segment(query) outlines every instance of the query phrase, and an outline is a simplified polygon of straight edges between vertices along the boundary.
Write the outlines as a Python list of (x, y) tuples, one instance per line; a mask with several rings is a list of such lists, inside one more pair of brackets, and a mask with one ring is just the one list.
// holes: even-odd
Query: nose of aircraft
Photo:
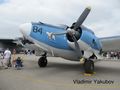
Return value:
[(29, 36), (31, 31), (32, 25), (31, 23), (27, 23), (20, 25), (20, 32), (25, 36)]

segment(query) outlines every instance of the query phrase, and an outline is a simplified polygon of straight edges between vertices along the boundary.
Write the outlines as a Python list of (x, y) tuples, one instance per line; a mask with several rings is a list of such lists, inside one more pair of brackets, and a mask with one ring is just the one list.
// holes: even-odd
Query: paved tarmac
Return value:
[(92, 75), (85, 74), (81, 64), (79, 62), (75, 62), (66, 60), (59, 58), (52, 57), (48, 57), (48, 66), (44, 68), (39, 68), (38, 64), (37, 63), (38, 57), (37, 57), (33, 55), (29, 56), (31, 55), (23, 56), (25, 55), (17, 55), (23, 57), (24, 63), (24, 68), (21, 70), (17, 70), (13, 68), (5, 69), (0, 68), (0, 90), (89, 90), (87, 89), (91, 90), (95, 89), (100, 90), (120, 90), (120, 64), (119, 60), (107, 61), (99, 61), (95, 63), (95, 73)]

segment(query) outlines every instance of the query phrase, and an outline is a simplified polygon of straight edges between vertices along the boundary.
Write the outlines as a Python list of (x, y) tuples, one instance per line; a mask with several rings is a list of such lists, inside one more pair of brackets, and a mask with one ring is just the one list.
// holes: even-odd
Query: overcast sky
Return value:
[(83, 24), (84, 25), (93, 30), (98, 37), (104, 37), (111, 36), (120, 35), (120, 0), (0, 0), (0, 38), (14, 38), (20, 36), (21, 36), (19, 29), (20, 24), (28, 22), (36, 22), (40, 21), (51, 24), (63, 24), (70, 25), (77, 20), (80, 15), (85, 8), (85, 7), (90, 6), (91, 6), (92, 9), (88, 17)]

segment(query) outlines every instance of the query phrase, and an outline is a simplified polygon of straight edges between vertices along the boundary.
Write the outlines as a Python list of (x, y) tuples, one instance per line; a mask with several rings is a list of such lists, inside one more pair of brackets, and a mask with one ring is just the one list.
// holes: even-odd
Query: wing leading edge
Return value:
[(99, 39), (101, 42), (102, 46), (102, 50), (105, 51), (119, 51), (120, 49), (120, 36), (115, 36), (111, 37), (99, 38)]

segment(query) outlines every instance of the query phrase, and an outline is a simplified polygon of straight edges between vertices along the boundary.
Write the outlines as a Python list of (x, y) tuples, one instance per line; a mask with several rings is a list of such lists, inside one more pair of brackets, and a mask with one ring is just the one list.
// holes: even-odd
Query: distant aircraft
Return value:
[(46, 67), (47, 65), (47, 53), (48, 53), (55, 57), (62, 57), (62, 58), (74, 61), (80, 61), (81, 57), (85, 59), (84, 65), (84, 69), (86, 73), (93, 73), (94, 71), (94, 62), (92, 58), (96, 58), (99, 59), (100, 57), (99, 58), (101, 51), (103, 51), (120, 50), (120, 39), (119, 35), (118, 37), (97, 38), (94, 33), (94, 32), (82, 25), (84, 21), (88, 15), (91, 9), (90, 7), (87, 7), (80, 16), (77, 21), (70, 26), (70, 27), (66, 25), (61, 26), (57, 26), (46, 24), (41, 22), (35, 23), (26, 23), (21, 25), (20, 28), (21, 33), (23, 34), (24, 40), (23, 39), (24, 44), (28, 43), (28, 41), (34, 43), (34, 48), (35, 46), (41, 49), (46, 52), (39, 58), (38, 63), (38, 65), (41, 67)]
[(17, 51), (21, 50), (22, 47), (20, 43), (19, 45), (17, 44), (18, 40), (14, 39), (6, 38), (1, 38), (0, 41), (0, 53), (4, 52), (4, 50), (8, 48), (12, 51), (14, 49), (18, 50)]

